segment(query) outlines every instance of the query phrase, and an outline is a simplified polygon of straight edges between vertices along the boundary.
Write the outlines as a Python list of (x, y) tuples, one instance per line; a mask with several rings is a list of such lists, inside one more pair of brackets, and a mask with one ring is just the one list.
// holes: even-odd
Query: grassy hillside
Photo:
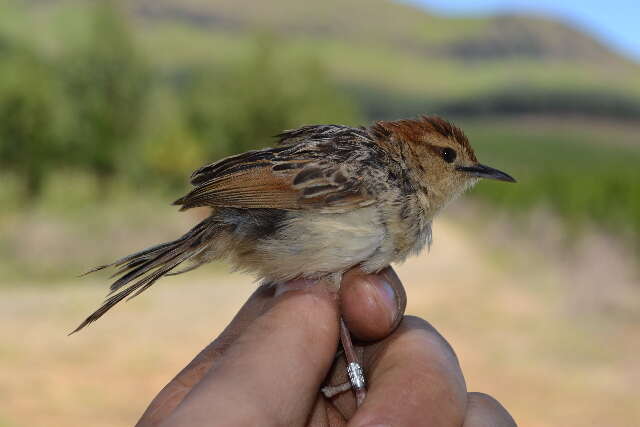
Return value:
[[(385, 0), (365, 1), (294, 2), (290, 0), (233, 2), (228, 0), (178, 2), (173, 0), (133, 2), (132, 12), (141, 26), (141, 34), (150, 48), (171, 43), (177, 32), (186, 31), (193, 36), (191, 57), (186, 53), (179, 61), (202, 61), (205, 57), (224, 64), (229, 56), (241, 55), (253, 31), (267, 31), (282, 37), (283, 47), (296, 56), (313, 51), (331, 71), (335, 78), (360, 99), (370, 116), (380, 117), (405, 115), (413, 111), (434, 111), (476, 114), (480, 113), (533, 112), (547, 109), (596, 115), (640, 117), (640, 66), (613, 53), (596, 40), (559, 22), (541, 18), (514, 16), (478, 18), (445, 18), (430, 14), (410, 6)], [(184, 41), (172, 45), (178, 52)]]
[[(566, 113), (633, 118), (640, 118), (640, 65), (613, 53), (597, 40), (565, 24), (541, 17), (507, 16), (472, 18), (452, 18), (433, 15), (415, 7), (387, 0), (331, 0), (327, 2), (199, 0), (137, 0), (126, 2), (141, 41), (151, 60), (171, 73), (198, 63), (213, 63), (224, 66), (247, 54), (256, 34), (270, 34), (279, 39), (280, 49), (293, 56), (314, 55), (331, 71), (332, 76), (365, 105), (365, 111), (376, 117), (404, 115), (413, 111), (434, 111), (469, 114), (552, 111), (561, 114)], [(73, 17), (82, 13), (82, 3), (67, 1), (34, 2), (29, 9), (32, 22), (41, 28), (54, 27), (71, 39), (82, 37), (83, 25), (75, 25)], [(44, 30), (31, 37), (47, 38)], [(49, 38), (45, 45), (55, 47), (56, 41)]]
[(257, 29), (267, 29), (283, 35), (338, 40), (360, 45), (384, 46), (422, 56), (484, 61), (510, 57), (554, 58), (593, 62), (624, 63), (624, 60), (608, 51), (602, 44), (580, 32), (557, 22), (541, 18), (519, 16), (502, 16), (482, 18), (452, 18), (433, 15), (415, 7), (388, 0), (332, 0), (320, 2), (299, 2), (291, 0), (278, 0), (266, 2), (251, 0), (234, 1), (230, 0), (140, 0), (130, 2), (132, 12), (145, 22), (185, 22), (195, 27), (240, 32)]

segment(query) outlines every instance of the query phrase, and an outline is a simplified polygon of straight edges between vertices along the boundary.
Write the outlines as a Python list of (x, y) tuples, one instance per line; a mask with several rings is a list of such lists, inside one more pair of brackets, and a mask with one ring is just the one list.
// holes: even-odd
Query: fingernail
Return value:
[(386, 279), (385, 283), (391, 287), (395, 305), (394, 319), (395, 327), (399, 323), (406, 308), (407, 298), (405, 290), (399, 278), (393, 269), (388, 267), (380, 273)]
[(381, 291), (379, 295), (381, 295), (380, 302), (386, 306), (387, 310), (385, 310), (389, 316), (389, 324), (392, 325), (395, 321), (398, 314), (398, 305), (395, 291), (394, 289), (387, 280), (376, 280), (374, 279), (378, 288)]
[(309, 288), (317, 283), (317, 281), (306, 279), (297, 279), (286, 282), (277, 284), (274, 296), (277, 297), (287, 292), (300, 290), (304, 290)]

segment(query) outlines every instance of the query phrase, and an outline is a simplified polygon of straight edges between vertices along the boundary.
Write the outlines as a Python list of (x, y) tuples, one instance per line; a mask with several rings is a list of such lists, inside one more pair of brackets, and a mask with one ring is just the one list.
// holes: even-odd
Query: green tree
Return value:
[(156, 187), (160, 184), (167, 184), (173, 189), (184, 188), (189, 172), (200, 166), (204, 161), (203, 147), (205, 146), (187, 126), (175, 92), (167, 88), (156, 88), (151, 97), (150, 108), (146, 111), (141, 139), (140, 154), (129, 159), (131, 163), (128, 168), (130, 177), (139, 182), (148, 183)]
[(296, 57), (278, 50), (275, 41), (270, 39), (259, 39), (249, 57), (228, 69), (207, 68), (194, 72), (185, 92), (185, 108), (188, 124), (200, 140), (206, 142), (204, 150), (209, 160), (272, 143), (272, 136), (285, 129), (307, 124), (327, 122), (353, 123), (359, 119), (359, 113), (354, 104), (334, 86), (319, 63), (311, 57)]
[(39, 196), (43, 188), (47, 175), (62, 162), (63, 129), (65, 104), (52, 67), (26, 49), (18, 48), (9, 50), (5, 48), (0, 63), (0, 164), (2, 168), (17, 173), (24, 185), (24, 193), (26, 201), (33, 201)]
[(67, 89), (74, 108), (75, 126), (73, 141), (75, 160), (95, 173), (103, 190), (117, 171), (119, 160), (136, 151), (135, 145), (146, 105), (146, 100), (150, 87), (150, 75), (148, 66), (137, 50), (125, 17), (118, 3), (106, 0), (96, 3), (92, 31), (85, 43), (71, 50), (62, 64)]

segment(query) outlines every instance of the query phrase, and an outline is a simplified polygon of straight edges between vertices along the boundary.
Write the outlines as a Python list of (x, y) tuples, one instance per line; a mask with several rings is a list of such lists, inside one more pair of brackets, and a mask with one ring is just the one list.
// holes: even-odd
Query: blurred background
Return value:
[(200, 219), (204, 212), (179, 213), (168, 204), (188, 190), (187, 178), (194, 168), (227, 155), (273, 143), (270, 137), (285, 129), (312, 123), (365, 124), (374, 120), (440, 113), (464, 128), (482, 161), (515, 175), (518, 185), (483, 182), (435, 222), (432, 252), (396, 267), (408, 290), (409, 312), (427, 318), (454, 345), (465, 371), (469, 390), (488, 392), (501, 401), (522, 426), (640, 426), (638, 399), (640, 336), (640, 37), (637, 5), (630, 1), (591, 2), (456, 1), (327, 0), (320, 2), (284, 0), (134, 0), (128, 1), (0, 0), (0, 426), (62, 425), (131, 426), (158, 390), (225, 326), (256, 284), (218, 264), (159, 282), (150, 293), (116, 309), (93, 327), (69, 338), (65, 335), (100, 303), (109, 282), (105, 274), (78, 279), (76, 274), (147, 246), (177, 237)]

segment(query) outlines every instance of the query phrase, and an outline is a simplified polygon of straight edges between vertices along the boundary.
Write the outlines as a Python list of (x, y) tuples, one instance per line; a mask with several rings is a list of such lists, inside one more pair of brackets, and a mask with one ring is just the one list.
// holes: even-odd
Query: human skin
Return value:
[[(263, 286), (257, 289), (222, 333), (187, 365), (153, 400), (137, 425), (141, 427), (160, 426), (436, 426), (490, 427), (515, 426), (513, 419), (500, 403), (486, 394), (468, 392), (458, 360), (450, 345), (427, 321), (411, 316), (403, 316), (406, 303), (404, 287), (390, 267), (375, 275), (367, 275), (358, 270), (349, 271), (344, 277), (339, 295), (331, 291), (331, 285), (298, 280), (275, 286)], [(362, 407), (356, 408), (353, 394), (350, 390), (328, 400), (319, 390), (323, 385), (344, 383), (346, 379), (343, 357), (334, 357), (338, 348), (340, 312), (354, 337), (367, 379), (368, 394)]]

